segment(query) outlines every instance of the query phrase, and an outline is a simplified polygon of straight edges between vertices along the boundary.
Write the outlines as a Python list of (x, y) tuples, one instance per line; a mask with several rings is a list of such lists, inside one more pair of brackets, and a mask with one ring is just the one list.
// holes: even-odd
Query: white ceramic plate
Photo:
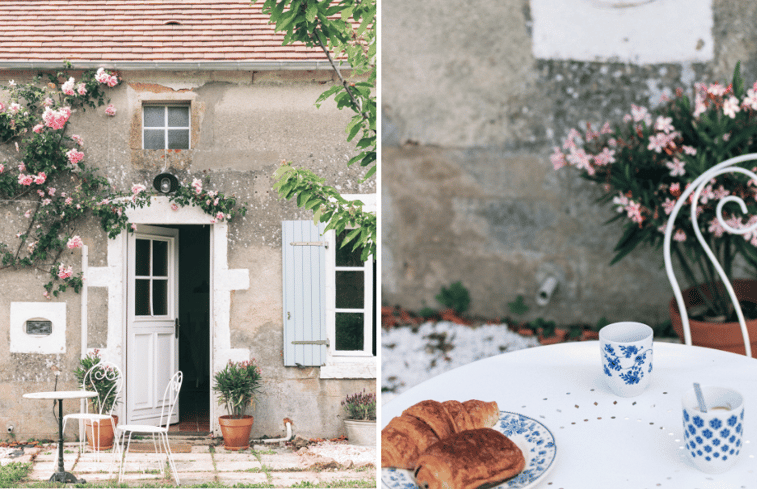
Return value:
[[(498, 422), (493, 428), (503, 433), (515, 443), (523, 452), (526, 464), (524, 469), (521, 473), (497, 486), (496, 489), (525, 489), (532, 488), (544, 478), (554, 465), (556, 454), (556, 447), (553, 435), (549, 429), (538, 421), (523, 415), (504, 411), (500, 411), (500, 418)], [(391, 468), (382, 468), (381, 479), (384, 486), (390, 489), (419, 489), (415, 482), (411, 471)]]

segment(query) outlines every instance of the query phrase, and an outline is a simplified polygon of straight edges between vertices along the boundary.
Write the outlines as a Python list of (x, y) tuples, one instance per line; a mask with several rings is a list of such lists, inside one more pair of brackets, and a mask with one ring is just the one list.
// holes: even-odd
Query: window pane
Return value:
[(165, 149), (165, 132), (162, 130), (147, 130), (147, 128), (144, 132), (144, 149)]
[(189, 149), (189, 129), (182, 129), (180, 130), (168, 130), (168, 149)]
[(167, 280), (153, 280), (153, 316), (162, 316), (167, 314), (167, 301), (168, 297), (167, 290)]
[(135, 249), (135, 276), (149, 276), (150, 250), (150, 240), (137, 239)]
[(364, 308), (364, 271), (337, 271), (335, 274), (336, 296), (336, 308)]
[(168, 259), (168, 244), (164, 241), (153, 241), (153, 276), (167, 277)]
[(335, 336), (336, 350), (358, 351), (363, 350), (364, 338), (363, 313), (337, 313), (335, 320)]
[(363, 262), (361, 259), (361, 249), (359, 248), (352, 252), (352, 248), (354, 244), (354, 239), (348, 243), (346, 247), (342, 248), (341, 245), (346, 235), (352, 230), (345, 230), (337, 236), (336, 245), (336, 266), (363, 266)]
[(168, 127), (189, 127), (189, 107), (168, 107)]
[(143, 106), (144, 114), (144, 127), (165, 127), (165, 107)]
[(135, 316), (150, 316), (149, 305), (149, 287), (150, 279), (137, 279), (135, 282)]

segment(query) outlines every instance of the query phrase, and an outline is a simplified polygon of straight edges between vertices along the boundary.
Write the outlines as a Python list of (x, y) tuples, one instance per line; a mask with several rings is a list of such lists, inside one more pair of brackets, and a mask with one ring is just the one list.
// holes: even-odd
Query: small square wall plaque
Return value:
[(10, 341), (9, 348), (10, 352), (23, 353), (57, 354), (66, 352), (66, 303), (60, 302), (12, 302), (10, 308)]

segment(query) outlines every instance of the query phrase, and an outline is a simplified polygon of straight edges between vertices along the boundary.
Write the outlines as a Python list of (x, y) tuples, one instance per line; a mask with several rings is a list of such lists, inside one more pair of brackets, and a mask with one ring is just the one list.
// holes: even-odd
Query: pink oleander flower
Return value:
[(86, 86), (84, 83), (80, 83), (77, 88), (77, 93), (81, 96), (82, 96), (86, 95), (87, 91)]
[(70, 149), (67, 153), (66, 151), (66, 156), (71, 164), (74, 165), (78, 164), (83, 158), (84, 157), (84, 153), (75, 149)]
[(61, 91), (65, 94), (71, 96), (75, 95), (74, 88), (75, 81), (73, 77), (70, 77), (66, 82), (61, 85)]
[(663, 132), (667, 134), (674, 130), (674, 126), (672, 124), (672, 118), (670, 117), (659, 116), (656, 121), (654, 126), (655, 130)]
[(727, 88), (721, 85), (717, 82), (715, 82), (710, 85), (707, 89), (707, 93), (708, 93), (714, 96), (722, 96), (726, 94), (727, 90)]
[(72, 135), (71, 138), (79, 147), (82, 147), (84, 143), (82, 138), (78, 135)]
[(682, 242), (686, 241), (687, 237), (685, 231), (681, 230), (683, 229), (678, 229), (673, 236), (672, 239), (678, 242)]
[(69, 239), (67, 243), (67, 248), (72, 249), (81, 248), (83, 246), (83, 242), (80, 237), (77, 235)]
[(735, 118), (736, 112), (740, 112), (739, 102), (737, 98), (732, 96), (723, 102), (723, 113), (731, 118)]
[(34, 180), (34, 178), (30, 175), (19, 174), (18, 179), (18, 184), (28, 186), (32, 184)]
[(133, 195), (137, 195), (142, 192), (146, 190), (146, 186), (142, 184), (134, 184), (131, 189)]
[(611, 150), (605, 147), (602, 152), (594, 156), (594, 160), (595, 164), (599, 166), (603, 166), (607, 165), (616, 161), (614, 157), (615, 153), (615, 150)]
[(43, 185), (46, 180), (46, 174), (43, 172), (39, 172), (37, 176), (34, 177), (34, 183), (38, 185)]
[(591, 164), (592, 156), (588, 154), (582, 149), (571, 149), (570, 153), (567, 157), (567, 161), (571, 164), (575, 166), (576, 168), (586, 170), (589, 175), (594, 175), (595, 171), (594, 167)]
[(645, 122), (646, 126), (651, 126), (652, 119), (647, 108), (642, 106), (638, 106), (632, 103), (631, 114), (632, 118), (634, 122)]
[(674, 206), (675, 208), (676, 201), (673, 200), (668, 197), (665, 200), (662, 205), (665, 213), (666, 215), (670, 215), (672, 213)]
[(64, 280), (73, 276), (73, 270), (72, 266), (70, 266), (66, 267), (63, 263), (60, 263), (58, 268), (58, 272), (57, 274), (58, 278)]
[(41, 133), (44, 127), (44, 124), (37, 124), (32, 129), (34, 133)]
[(567, 165), (564, 153), (563, 154), (559, 147), (555, 146), (553, 154), (550, 157), (554, 169), (557, 170)]
[(670, 169), (670, 176), (683, 176), (686, 172), (684, 168), (685, 162), (681, 161), (674, 157), (673, 161), (666, 162), (666, 166)]
[(105, 110), (105, 114), (109, 116), (115, 116), (116, 112), (116, 109), (114, 105), (113, 104), (109, 104), (106, 108)]
[(605, 122), (599, 131), (601, 135), (612, 134), (613, 131), (609, 122)]

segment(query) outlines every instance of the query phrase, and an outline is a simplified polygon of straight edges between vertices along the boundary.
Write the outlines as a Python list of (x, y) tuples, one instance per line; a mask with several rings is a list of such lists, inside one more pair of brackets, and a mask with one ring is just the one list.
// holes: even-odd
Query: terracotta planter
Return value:
[[(112, 449), (114, 437), (113, 426), (108, 420), (103, 420), (98, 423), (93, 424), (90, 420), (85, 420), (85, 430), (88, 446), (92, 449), (102, 451)], [(118, 416), (112, 415), (115, 424), (118, 425)]]
[(376, 446), (376, 440), (377, 436), (376, 431), (376, 420), (361, 420), (345, 419), (344, 422), (347, 434), (348, 442), (353, 445), (368, 446)]
[[(740, 354), (745, 354), (745, 348), (739, 322), (717, 323), (693, 320), (689, 318), (692, 341), (692, 345), (708, 347)], [(743, 280), (735, 279), (732, 284), (738, 300), (757, 303), (757, 280)], [(669, 311), (673, 327), (683, 342), (683, 330), (681, 318), (675, 298), (670, 301)], [(749, 334), (753, 357), (757, 357), (757, 319), (746, 319), (747, 330)], [(682, 292), (687, 309), (703, 303), (698, 291), (693, 287)]]
[(228, 415), (219, 416), (219, 422), (224, 440), (224, 447), (228, 450), (241, 450), (249, 448), (250, 434), (254, 419), (253, 416), (245, 415), (241, 418), (235, 419)]

